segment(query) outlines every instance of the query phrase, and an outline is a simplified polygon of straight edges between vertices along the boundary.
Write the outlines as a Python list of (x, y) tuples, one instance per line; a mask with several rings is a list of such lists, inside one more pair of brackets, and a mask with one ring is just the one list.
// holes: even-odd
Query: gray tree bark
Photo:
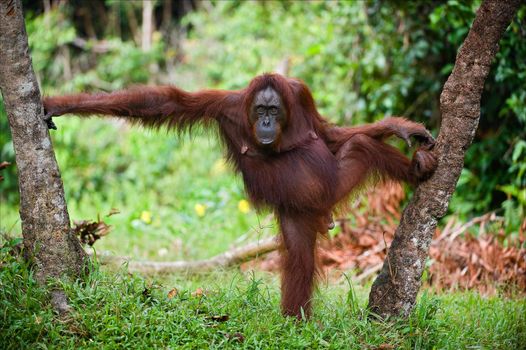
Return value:
[[(86, 263), (86, 255), (77, 239), (72, 233), (64, 195), (63, 186), (46, 124), (43, 120), (43, 110), (39, 89), (32, 66), (25, 27), (22, 8), (20, 0), (1, 0), (0, 5), (0, 86), (8, 117), (14, 146), (20, 191), (20, 211), (25, 255), (34, 265), (35, 276), (38, 282), (44, 284), (49, 278), (78, 277)], [(56, 290), (51, 292), (53, 305), (61, 312), (67, 310), (66, 298), (62, 292)]]
[(437, 225), (437, 220), (445, 215), (450, 200), (463, 167), (465, 152), (473, 140), (480, 116), (480, 103), (483, 86), (498, 48), (498, 42), (517, 11), (521, 0), (484, 0), (477, 12), (475, 20), (462, 46), (458, 51), (454, 68), (443, 88), (440, 99), (442, 122), (435, 149), (439, 161), (437, 170), (431, 178), (417, 188), (412, 199), (404, 211), (398, 228), (380, 274), (374, 282), (369, 297), (369, 310), (382, 318), (393, 316), (407, 317), (414, 307), (431, 241)]
[(143, 51), (150, 51), (152, 44), (152, 35), (154, 30), (153, 25), (153, 19), (154, 3), (148, 0), (143, 0), (142, 24), (142, 40), (141, 42)]

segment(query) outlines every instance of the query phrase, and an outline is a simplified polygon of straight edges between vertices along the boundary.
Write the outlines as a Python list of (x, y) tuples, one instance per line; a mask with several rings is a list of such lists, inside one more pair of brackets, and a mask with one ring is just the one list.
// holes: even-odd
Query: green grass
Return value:
[[(101, 271), (96, 267), (83, 283), (62, 283), (74, 309), (70, 317), (60, 319), (50, 308), (44, 291), (36, 285), (27, 267), (8, 254), (9, 247), (1, 252), (0, 288), (0, 349), (76, 348), (107, 349), (116, 348), (168, 348), (203, 349), (245, 348), (300, 349), (306, 348), (351, 349), (376, 348), (386, 344), (402, 349), (519, 349), (526, 344), (526, 304), (524, 299), (486, 298), (471, 292), (439, 295), (423, 292), (412, 316), (407, 322), (383, 323), (368, 322), (365, 307), (367, 288), (355, 287), (353, 294), (345, 280), (321, 286), (315, 297), (314, 317), (306, 323), (282, 317), (279, 312), (279, 293), (276, 275), (259, 272), (242, 273), (236, 270), (218, 271), (210, 275), (194, 276), (174, 276), (162, 279), (144, 279), (123, 270), (115, 273)], [(168, 292), (177, 287), (178, 295), (168, 299)], [(191, 295), (199, 287), (205, 292), (201, 297)]]

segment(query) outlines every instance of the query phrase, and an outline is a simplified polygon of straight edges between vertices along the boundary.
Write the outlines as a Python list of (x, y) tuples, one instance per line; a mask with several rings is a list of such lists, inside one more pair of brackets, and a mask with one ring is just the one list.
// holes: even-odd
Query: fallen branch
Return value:
[[(130, 257), (122, 256), (115, 256), (106, 251), (98, 252), (92, 249), (88, 249), (89, 255), (95, 256), (101, 264), (106, 265), (120, 266), (126, 264), (130, 272), (137, 272), (145, 274), (165, 274), (182, 272), (191, 273), (200, 273), (210, 271), (219, 268), (224, 268), (234, 266), (249, 261), (278, 249), (279, 245), (278, 241), (274, 238), (268, 238), (259, 241), (250, 243), (246, 245), (232, 249), (208, 259), (196, 261), (171, 261), (167, 262), (147, 261), (133, 261)], [(432, 240), (431, 245), (434, 247), (439, 245), (441, 241), (447, 240), (452, 241), (469, 228), (477, 224), (484, 224), (496, 221), (502, 221), (501, 217), (496, 216), (494, 211), (475, 218), (462, 225), (456, 225), (452, 230), (451, 228), (456, 220), (450, 219), (440, 236)], [(383, 263), (368, 266), (364, 271), (354, 278), (355, 282), (360, 283), (376, 273), (381, 269)], [(379, 244), (356, 257), (356, 260), (361, 260), (386, 250), (387, 244), (384, 240), (383, 244)], [(273, 216), (269, 215), (263, 221), (262, 226), (266, 226)]]
[(363, 271), (360, 275), (357, 276), (352, 280), (356, 283), (360, 283), (365, 280), (369, 277), (373, 275), (377, 272), (380, 271), (383, 265), (383, 261), (382, 263), (377, 264), (370, 267)]
[(240, 247), (234, 248), (226, 252), (205, 260), (193, 261), (177, 261), (167, 262), (145, 261), (133, 261), (128, 257), (113, 256), (106, 252), (96, 252), (90, 249), (88, 252), (91, 256), (95, 256), (101, 264), (119, 266), (126, 263), (130, 272), (137, 272), (147, 274), (165, 274), (178, 272), (197, 273), (210, 271), (219, 268), (223, 268), (239, 264), (248, 261), (277, 249), (279, 245), (278, 241), (273, 237)]
[(433, 243), (441, 242), (440, 241), (449, 237), (449, 242), (453, 241), (460, 235), (464, 233), (471, 227), (477, 224), (485, 224), (491, 222), (501, 222), (505, 219), (496, 215), (495, 212), (490, 212), (474, 218), (459, 227), (452, 230), (450, 229), (452, 225), (452, 220), (448, 221), (446, 227), (443, 231), (442, 235), (433, 241)]

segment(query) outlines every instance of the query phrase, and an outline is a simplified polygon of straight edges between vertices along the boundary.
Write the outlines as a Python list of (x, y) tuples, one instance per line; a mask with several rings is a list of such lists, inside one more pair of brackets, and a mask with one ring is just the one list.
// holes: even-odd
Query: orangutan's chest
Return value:
[(313, 149), (302, 149), (267, 157), (243, 157), (240, 161), (240, 166), (246, 190), (252, 201), (257, 205), (269, 205), (274, 208), (281, 207), (300, 210), (307, 207), (323, 205), (334, 196), (332, 192), (335, 186), (336, 164), (334, 157), (330, 152), (320, 152)]

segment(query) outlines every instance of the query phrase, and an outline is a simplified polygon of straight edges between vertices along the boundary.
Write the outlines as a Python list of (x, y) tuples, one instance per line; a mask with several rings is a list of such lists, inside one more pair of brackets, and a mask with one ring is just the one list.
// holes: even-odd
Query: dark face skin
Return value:
[(281, 132), (282, 126), (285, 121), (286, 115), (282, 100), (278, 93), (270, 87), (267, 88), (256, 93), (252, 105), (250, 119), (252, 124), (255, 137), (259, 144), (265, 146), (272, 146), (278, 143)]

